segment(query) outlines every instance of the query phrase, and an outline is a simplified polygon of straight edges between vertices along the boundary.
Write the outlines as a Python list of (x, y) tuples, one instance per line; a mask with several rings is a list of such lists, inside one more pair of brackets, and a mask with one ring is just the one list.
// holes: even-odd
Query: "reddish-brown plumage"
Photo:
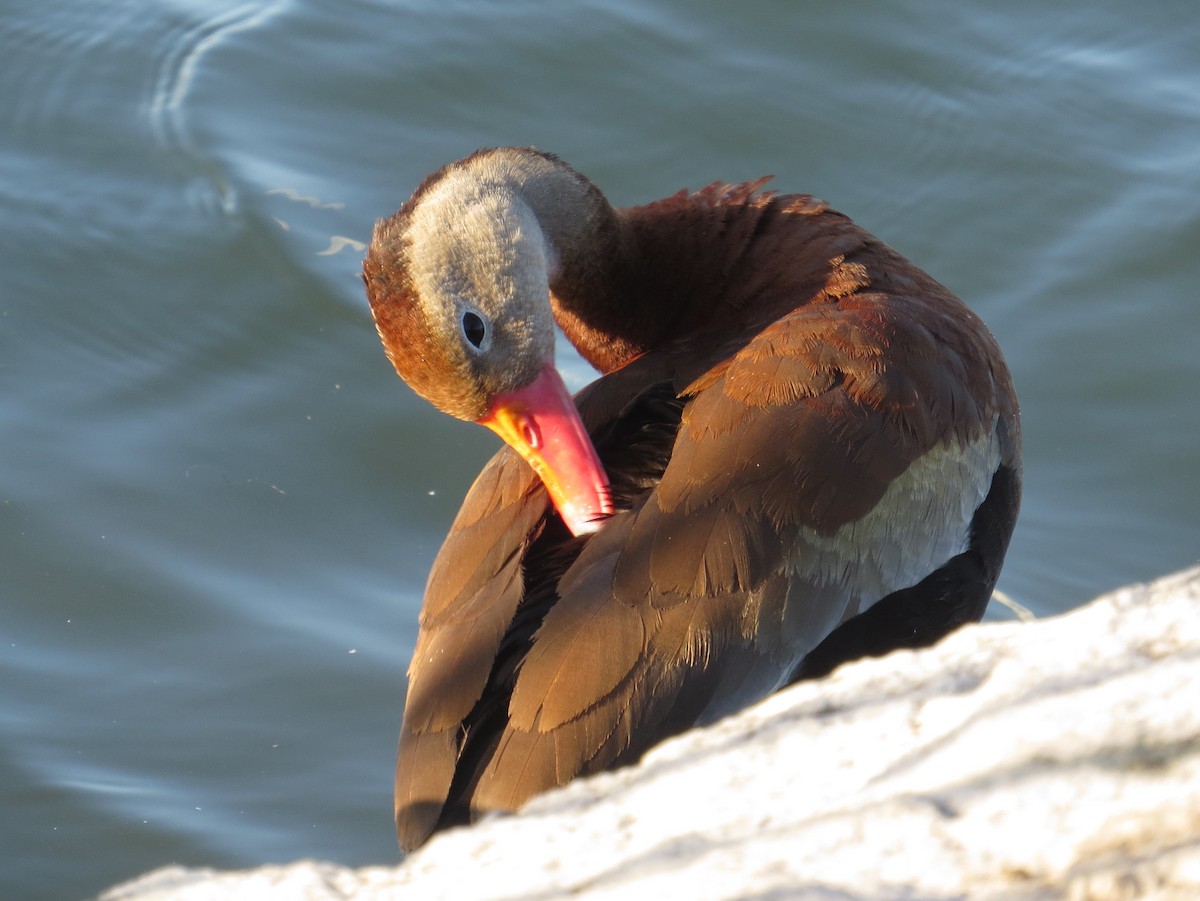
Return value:
[[(999, 572), (1020, 501), (1020, 446), (1017, 404), (1001, 353), (982, 322), (942, 286), (838, 212), (807, 196), (763, 193), (761, 181), (677, 194), (642, 207), (613, 211), (591, 184), (556, 159), (533, 151), (485, 151), (430, 176), (396, 217), (379, 225), (363, 272), (387, 354), (415, 388), (448, 412), (477, 419), (500, 361), (451, 347), (462, 304), (483, 310), (499, 341), (502, 316), (554, 316), (570, 340), (604, 375), (575, 398), (611, 482), (617, 511), (594, 536), (571, 537), (532, 470), (508, 448), (498, 453), (471, 488), (430, 575), (412, 667), (397, 770), (397, 825), (404, 847), (420, 845), (434, 829), (468, 821), (486, 810), (515, 808), (531, 795), (577, 776), (634, 760), (656, 741), (856, 656), (929, 642), (982, 613)], [(448, 260), (471, 255), (470, 240), (419, 207), (458, 180), (466, 200), (453, 210), (516, 196), (533, 211), (551, 249), (544, 279), (550, 298), (462, 298), (462, 281), (424, 264), (431, 241)], [(569, 196), (573, 205), (562, 213), (552, 205)]]

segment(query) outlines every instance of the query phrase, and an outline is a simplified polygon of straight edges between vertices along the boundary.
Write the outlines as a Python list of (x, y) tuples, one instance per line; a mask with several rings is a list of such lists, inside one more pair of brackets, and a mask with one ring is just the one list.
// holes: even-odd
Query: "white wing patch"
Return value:
[[(785, 684), (794, 667), (844, 621), (862, 612), (895, 591), (915, 585), (968, 547), (971, 520), (988, 491), (1000, 461), (1000, 441), (994, 424), (971, 444), (940, 446), (923, 455), (889, 486), (878, 504), (867, 515), (827, 536), (806, 528), (799, 533), (796, 549), (784, 571), (790, 583), (785, 598), (774, 599), (764, 595), (752, 599), (761, 616), (780, 616), (780, 628), (768, 630), (770, 646), (746, 654), (741, 678), (721, 684), (699, 722), (710, 722), (758, 700)], [(757, 643), (753, 634), (746, 634), (747, 649)]]
[(828, 536), (803, 528), (787, 571), (793, 580), (785, 615), (785, 631), (797, 661), (814, 648), (836, 625), (866, 610), (891, 593), (916, 584), (968, 547), (971, 520), (988, 491), (1000, 461), (1000, 442), (994, 424), (971, 444), (938, 446), (918, 459), (888, 487), (879, 503), (865, 516)]

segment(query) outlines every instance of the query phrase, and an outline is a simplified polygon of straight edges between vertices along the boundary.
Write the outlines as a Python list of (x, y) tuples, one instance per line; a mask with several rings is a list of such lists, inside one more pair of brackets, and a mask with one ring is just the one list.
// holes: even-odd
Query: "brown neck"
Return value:
[[(797, 289), (818, 296), (830, 275), (829, 258), (861, 244), (862, 234), (849, 225), (850, 234), (834, 229), (841, 243), (812, 258), (812, 267), (798, 265), (806, 257), (767, 239), (780, 217), (800, 216), (810, 221), (813, 235), (829, 229), (817, 223), (826, 207), (805, 197), (777, 198), (755, 193), (766, 179), (735, 186), (713, 185), (691, 195), (684, 192), (647, 205), (612, 211), (606, 202), (578, 253), (563, 252), (558, 278), (551, 284), (554, 318), (583, 356), (603, 373), (614, 371), (638, 355), (681, 339), (697, 340), (706, 333), (728, 337), (772, 310), (772, 297), (794, 304)], [(775, 283), (782, 274), (793, 283), (787, 292)], [(793, 265), (781, 268), (777, 263), (786, 256)], [(786, 231), (793, 236), (805, 230), (792, 228)]]
[(635, 304), (637, 267), (631, 264), (627, 240), (618, 218), (612, 214), (598, 227), (585, 247), (561, 251), (559, 274), (551, 284), (551, 303), (555, 319), (566, 336), (584, 358), (602, 373), (614, 371), (653, 345), (655, 334), (654, 319), (657, 311), (645, 303)]

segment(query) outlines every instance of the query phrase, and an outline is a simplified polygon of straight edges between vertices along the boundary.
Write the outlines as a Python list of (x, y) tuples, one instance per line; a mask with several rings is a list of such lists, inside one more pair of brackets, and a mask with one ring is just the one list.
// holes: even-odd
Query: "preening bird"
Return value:
[[(796, 680), (821, 675), (852, 658), (927, 644), (984, 614), (1018, 513), (1021, 478), (1019, 409), (1002, 352), (982, 321), (944, 287), (847, 218), (811, 196), (767, 192), (763, 180), (680, 192), (643, 206), (615, 209), (588, 179), (555, 157), (529, 148), (481, 150), (430, 175), (396, 214), (378, 222), (363, 266), (366, 289), (386, 354), (407, 383), (442, 412), (493, 428), (506, 442), (473, 484), (430, 571), (409, 678), (396, 770), (396, 821), (401, 846), (415, 849), (437, 829), (471, 821), (488, 811), (517, 809), (528, 797), (580, 776), (632, 762), (663, 738), (735, 711)], [(601, 375), (572, 399), (554, 367), (554, 323)]]

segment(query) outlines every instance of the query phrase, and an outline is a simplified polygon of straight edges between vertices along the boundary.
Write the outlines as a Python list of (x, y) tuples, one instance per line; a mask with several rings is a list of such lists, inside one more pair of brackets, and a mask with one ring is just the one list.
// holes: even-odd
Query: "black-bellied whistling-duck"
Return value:
[[(797, 679), (822, 674), (849, 658), (926, 644), (983, 613), (1001, 566), (1020, 503), (1019, 410), (1002, 353), (983, 323), (945, 288), (842, 215), (808, 196), (759, 192), (764, 180), (679, 194), (644, 206), (614, 210), (591, 182), (550, 154), (510, 148), (482, 151), (431, 174), (397, 214), (378, 223), (363, 267), (367, 291), (387, 356), (412, 388), (448, 414), (490, 426), (508, 442), (473, 484), (430, 573), (409, 680), (396, 773), (396, 819), (401, 846), (414, 849), (437, 829), (521, 805), (530, 796), (578, 776), (631, 762), (664, 737), (731, 712)], [(603, 376), (571, 399), (554, 367), (554, 321)]]

